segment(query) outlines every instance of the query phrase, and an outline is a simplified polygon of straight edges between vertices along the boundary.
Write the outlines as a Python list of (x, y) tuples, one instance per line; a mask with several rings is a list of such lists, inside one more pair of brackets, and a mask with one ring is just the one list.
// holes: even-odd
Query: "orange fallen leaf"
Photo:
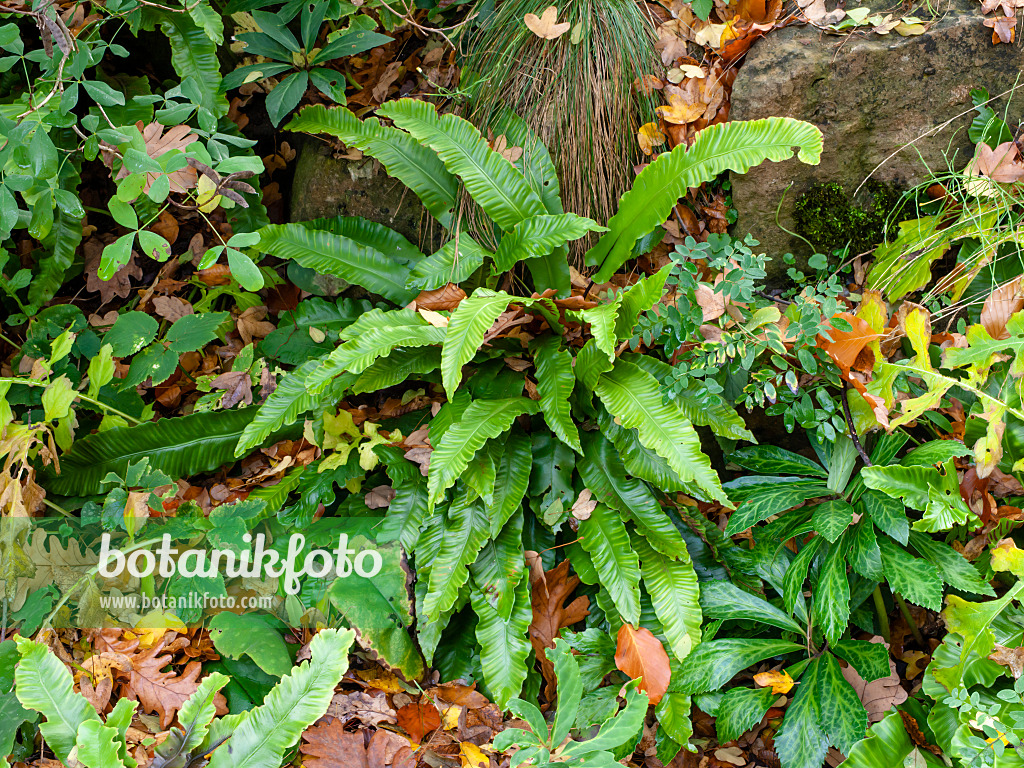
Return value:
[(858, 359), (867, 345), (879, 337), (865, 320), (845, 312), (835, 314), (831, 320), (843, 319), (852, 327), (850, 331), (839, 330), (832, 325), (827, 329), (832, 341), (828, 341), (822, 334), (817, 337), (817, 345), (831, 358), (844, 374), (848, 375), (851, 369), (871, 370), (874, 365), (862, 360), (858, 365)]
[(647, 693), (651, 704), (658, 704), (667, 690), (671, 675), (669, 658), (661, 642), (646, 628), (635, 628), (627, 623), (622, 625), (618, 633), (616, 651), (614, 658), (617, 668), (632, 679), (641, 678), (640, 689)]
[(785, 670), (780, 671), (771, 671), (759, 673), (754, 675), (754, 682), (761, 687), (771, 687), (774, 694), (781, 695), (789, 693), (795, 683), (793, 679)]
[(441, 726), (441, 720), (439, 712), (432, 702), (420, 699), (420, 701), (408, 704), (400, 708), (397, 712), (398, 725), (403, 728), (412, 740), (418, 743), (422, 741), (426, 734), (435, 730)]
[(1007, 322), (1012, 315), (1024, 309), (1024, 284), (1022, 284), (1022, 276), (1018, 276), (1013, 280), (995, 289), (985, 301), (980, 318), (981, 324), (993, 339), (1009, 339), (1009, 334), (1006, 329)]

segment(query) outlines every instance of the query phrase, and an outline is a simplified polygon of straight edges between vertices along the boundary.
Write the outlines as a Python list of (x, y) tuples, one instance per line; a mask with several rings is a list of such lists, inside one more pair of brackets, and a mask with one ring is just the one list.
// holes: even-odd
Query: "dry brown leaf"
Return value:
[[(873, 354), (864, 350), (869, 343), (879, 338), (879, 334), (875, 333), (866, 321), (849, 313), (844, 312), (836, 314), (833, 319), (841, 318), (853, 326), (850, 331), (839, 330), (830, 325), (828, 331), (833, 341), (829, 341), (822, 335), (817, 336), (817, 345), (831, 358), (844, 374), (848, 375), (852, 369), (863, 370), (871, 370), (873, 366)], [(872, 360), (863, 360), (862, 353), (872, 355)]]
[(557, 23), (558, 11), (557, 6), (550, 6), (545, 9), (540, 17), (530, 12), (523, 17), (526, 25), (534, 34), (543, 39), (552, 40), (559, 37), (569, 30), (571, 25), (569, 22)]
[(186, 315), (194, 314), (193, 307), (186, 300), (171, 296), (157, 296), (152, 299), (152, 304), (156, 314), (172, 323), (177, 320)]
[(244, 344), (248, 345), (255, 339), (262, 339), (276, 329), (272, 322), (264, 320), (268, 313), (268, 308), (262, 304), (248, 308), (236, 318), (236, 328)]
[(996, 288), (985, 301), (980, 318), (981, 324), (993, 339), (1008, 339), (1009, 335), (1006, 325), (1010, 317), (1024, 308), (1024, 286), (1022, 282), (1023, 276), (1018, 277)]
[(436, 706), (429, 699), (422, 698), (418, 701), (408, 704), (400, 708), (397, 712), (397, 723), (409, 736), (415, 742), (421, 742), (427, 734), (441, 727), (441, 718)]
[(520, 146), (509, 146), (506, 135), (500, 135), (493, 140), (492, 149), (512, 164), (516, 163), (524, 154), (524, 149)]
[(530, 641), (542, 666), (542, 672), (547, 684), (545, 690), (549, 700), (553, 699), (556, 684), (553, 663), (546, 657), (546, 649), (552, 647), (562, 628), (570, 626), (583, 620), (589, 613), (589, 596), (578, 596), (566, 606), (565, 602), (581, 581), (575, 576), (569, 576), (570, 561), (564, 560), (549, 572), (544, 572), (536, 553), (531, 560), (529, 551), (527, 556), (530, 561), (530, 575), (533, 616), (529, 630)]
[(466, 293), (455, 284), (449, 283), (439, 288), (428, 291), (424, 290), (416, 297), (415, 301), (417, 308), (435, 311), (447, 311), (454, 310), (462, 300), (466, 298)]
[(651, 704), (657, 704), (662, 698), (668, 687), (671, 675), (669, 658), (661, 642), (646, 628), (635, 628), (625, 622), (618, 632), (616, 653), (614, 657), (617, 668), (632, 679), (641, 678), (640, 689), (647, 693)]
[(86, 289), (91, 292), (100, 292), (101, 305), (106, 304), (116, 297), (125, 298), (131, 293), (131, 278), (140, 279), (143, 274), (142, 269), (135, 264), (135, 251), (131, 253), (128, 263), (120, 269), (107, 281), (101, 279), (98, 274), (102, 256), (103, 244), (97, 239), (93, 239), (86, 242), (84, 249), (84, 269), (86, 276)]
[(159, 714), (161, 729), (167, 729), (177, 712), (198, 686), (198, 678), (202, 670), (201, 662), (189, 661), (180, 675), (174, 670), (162, 671), (173, 660), (170, 654), (161, 655), (166, 648), (169, 636), (165, 636), (157, 645), (132, 657), (132, 667), (125, 693), (130, 699), (139, 701), (144, 711)]
[(221, 374), (212, 380), (211, 388), (226, 391), (220, 401), (222, 408), (230, 408), (240, 402), (246, 405), (252, 405), (253, 399), (250, 377), (247, 371), (230, 371)]
[(573, 504), (571, 510), (572, 516), (579, 520), (588, 520), (598, 503), (593, 497), (593, 492), (588, 488), (584, 488), (577, 499)]
[(723, 294), (717, 292), (712, 288), (706, 284), (701, 283), (697, 288), (695, 292), (695, 298), (703, 313), (703, 322), (707, 323), (720, 317), (725, 313), (725, 299)]
[[(853, 687), (859, 698), (866, 708), (870, 722), (879, 722), (891, 708), (898, 705), (907, 700), (909, 694), (900, 686), (900, 678), (896, 671), (895, 665), (890, 657), (889, 661), (890, 675), (867, 683), (851, 665), (846, 667), (841, 670), (844, 677)], [(870, 641), (885, 644), (881, 637), (872, 637)]]
[(338, 718), (344, 723), (357, 719), (362, 725), (375, 726), (380, 722), (397, 723), (396, 712), (388, 704), (386, 695), (382, 693), (376, 696), (372, 696), (362, 691), (347, 693), (339, 693), (334, 696), (325, 714)]
[(987, 657), (991, 660), (1009, 669), (1014, 679), (1019, 679), (1024, 672), (1024, 647), (1008, 648), (998, 644), (994, 644), (994, 651)]
[(387, 508), (395, 497), (396, 493), (392, 487), (386, 485), (382, 485), (374, 488), (364, 496), (364, 502), (368, 509), (378, 509)]
[[(1019, 151), (1014, 141), (1001, 143), (993, 149), (984, 142), (980, 142), (977, 146), (977, 156), (975, 169), (980, 174), (1000, 183), (1014, 183), (1024, 178), (1024, 166), (1017, 162), (1019, 155)], [(1000, 19), (984, 19), (985, 26), (992, 26), (989, 22), (998, 22)]]
[[(198, 140), (198, 136), (191, 132), (191, 128), (186, 125), (173, 126), (164, 133), (164, 126), (156, 121), (144, 126), (140, 120), (135, 126), (142, 132), (147, 154), (155, 159), (172, 150), (185, 150), (189, 145)], [(182, 193), (196, 186), (198, 174), (194, 168), (187, 166), (168, 175), (171, 192)], [(161, 174), (147, 173), (143, 191), (148, 191), (154, 182)], [(103, 151), (102, 156), (103, 162), (110, 168), (114, 158), (113, 152)], [(114, 179), (119, 180), (129, 176), (129, 169), (123, 166)]]
[[(1016, 18), (1012, 15), (992, 18), (987, 18), (982, 21), (983, 25), (993, 29), (992, 38), (993, 44), (1003, 43), (1008, 44), (1012, 44), (1015, 39)], [(978, 146), (985, 146), (984, 142)]]
[(302, 736), (303, 742), (299, 750), (305, 756), (301, 763), (309, 768), (384, 768), (389, 765), (395, 768), (415, 768), (416, 762), (408, 743), (401, 745), (401, 737), (383, 729), (372, 732), (365, 728), (351, 733), (345, 731), (341, 720), (335, 718), (329, 722), (321, 722), (306, 730)]

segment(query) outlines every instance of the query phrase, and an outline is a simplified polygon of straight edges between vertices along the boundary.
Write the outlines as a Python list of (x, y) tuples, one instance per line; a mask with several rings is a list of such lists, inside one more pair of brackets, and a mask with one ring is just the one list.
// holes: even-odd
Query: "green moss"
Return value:
[(894, 230), (895, 226), (891, 224), (887, 234), (886, 221), (899, 202), (900, 194), (891, 187), (880, 182), (870, 181), (865, 188), (870, 197), (870, 204), (866, 207), (858, 206), (848, 198), (841, 185), (834, 183), (819, 185), (801, 196), (795, 206), (794, 216), (797, 232), (809, 240), (821, 253), (830, 254), (849, 245), (849, 253), (856, 254), (871, 251)]

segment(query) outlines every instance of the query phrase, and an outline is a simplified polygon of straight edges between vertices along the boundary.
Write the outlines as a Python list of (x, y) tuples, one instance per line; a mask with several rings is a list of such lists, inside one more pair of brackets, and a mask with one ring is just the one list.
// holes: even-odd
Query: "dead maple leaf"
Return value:
[(545, 573), (536, 553), (527, 552), (527, 558), (530, 565), (530, 576), (533, 616), (529, 630), (530, 641), (542, 666), (542, 673), (547, 684), (545, 689), (548, 700), (553, 700), (556, 683), (553, 663), (546, 657), (546, 648), (552, 648), (562, 628), (570, 626), (583, 620), (589, 613), (589, 596), (579, 596), (566, 605), (565, 601), (580, 583), (578, 577), (569, 575), (570, 561), (564, 560), (553, 569)]
[[(863, 679), (851, 665), (846, 667), (841, 670), (844, 677), (853, 687), (859, 698), (866, 708), (870, 722), (874, 723), (880, 721), (890, 709), (907, 700), (909, 694), (900, 686), (900, 678), (896, 671), (895, 665), (890, 657), (889, 661), (890, 675), (868, 682)], [(880, 643), (884, 644), (882, 637), (872, 637), (870, 642)]]
[(171, 296), (157, 296), (152, 299), (153, 308), (156, 314), (172, 323), (185, 315), (194, 314), (193, 307), (186, 300)]
[(424, 290), (415, 298), (416, 308), (434, 311), (447, 311), (454, 310), (462, 300), (466, 298), (466, 293), (455, 284), (448, 283), (442, 287), (428, 291)]
[(641, 678), (639, 688), (647, 693), (651, 704), (657, 704), (667, 690), (671, 676), (669, 658), (661, 642), (646, 627), (635, 628), (624, 622), (618, 633), (616, 651), (614, 657), (616, 667), (632, 679)]
[(653, 152), (653, 148), (662, 145), (666, 140), (666, 136), (661, 130), (657, 122), (649, 122), (640, 127), (637, 134), (637, 140), (640, 147), (644, 154), (650, 156)]
[(558, 11), (557, 6), (550, 6), (545, 9), (540, 17), (530, 12), (524, 16), (524, 23), (534, 34), (543, 39), (550, 40), (556, 39), (569, 30), (571, 26), (570, 22), (557, 23)]
[(675, 86), (668, 86), (665, 90), (668, 105), (657, 108), (656, 113), (667, 123), (681, 125), (693, 122), (702, 116), (706, 109), (706, 105), (694, 98), (694, 94), (689, 93)]
[(376, 726), (379, 722), (397, 723), (396, 711), (389, 706), (386, 695), (382, 693), (374, 697), (363, 691), (339, 693), (334, 696), (325, 714), (338, 718), (344, 723), (355, 720), (367, 726)]
[(374, 488), (364, 496), (364, 502), (369, 510), (387, 508), (395, 497), (396, 493), (391, 486), (383, 485)]
[(1024, 284), (1022, 284), (1022, 275), (996, 288), (985, 301), (980, 318), (981, 324), (993, 339), (1009, 339), (1009, 334), (1006, 329), (1007, 322), (1012, 315), (1024, 309)]
[[(155, 159), (172, 150), (185, 150), (189, 145), (198, 140), (198, 136), (191, 132), (189, 125), (177, 125), (170, 128), (164, 134), (164, 126), (156, 121), (144, 126), (140, 120), (135, 126), (141, 131), (147, 154)], [(188, 166), (167, 175), (171, 192), (182, 193), (196, 186), (197, 182), (197, 173), (194, 168)], [(148, 191), (160, 174), (147, 172), (143, 192)], [(115, 157), (111, 151), (102, 151), (102, 160), (110, 168)], [(121, 180), (129, 175), (129, 169), (123, 165), (114, 180)]]
[(441, 727), (441, 718), (436, 706), (428, 699), (422, 697), (419, 701), (410, 703), (400, 708), (397, 712), (397, 723), (408, 735), (413, 741), (419, 743), (429, 733)]
[(346, 732), (341, 719), (334, 719), (329, 722), (321, 722), (307, 729), (302, 736), (303, 742), (299, 749), (305, 757), (301, 763), (309, 768), (383, 768), (387, 766), (394, 768), (415, 768), (416, 761), (408, 744), (401, 744), (401, 737), (389, 731), (381, 729), (373, 732), (367, 729), (361, 729), (351, 733)]
[(246, 405), (251, 405), (253, 401), (252, 391), (249, 373), (245, 371), (229, 371), (221, 374), (212, 380), (211, 385), (212, 389), (224, 390), (225, 393), (220, 402), (222, 408), (231, 408), (240, 402)]

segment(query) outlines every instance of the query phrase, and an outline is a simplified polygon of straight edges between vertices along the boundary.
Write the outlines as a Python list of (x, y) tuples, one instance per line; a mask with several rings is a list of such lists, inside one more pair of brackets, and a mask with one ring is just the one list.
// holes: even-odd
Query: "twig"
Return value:
[(848, 390), (849, 386), (844, 379), (842, 383), (841, 398), (843, 406), (845, 420), (848, 428), (849, 434), (859, 455), (860, 455), (866, 466), (871, 467), (872, 463), (861, 443), (855, 427), (848, 400)]

